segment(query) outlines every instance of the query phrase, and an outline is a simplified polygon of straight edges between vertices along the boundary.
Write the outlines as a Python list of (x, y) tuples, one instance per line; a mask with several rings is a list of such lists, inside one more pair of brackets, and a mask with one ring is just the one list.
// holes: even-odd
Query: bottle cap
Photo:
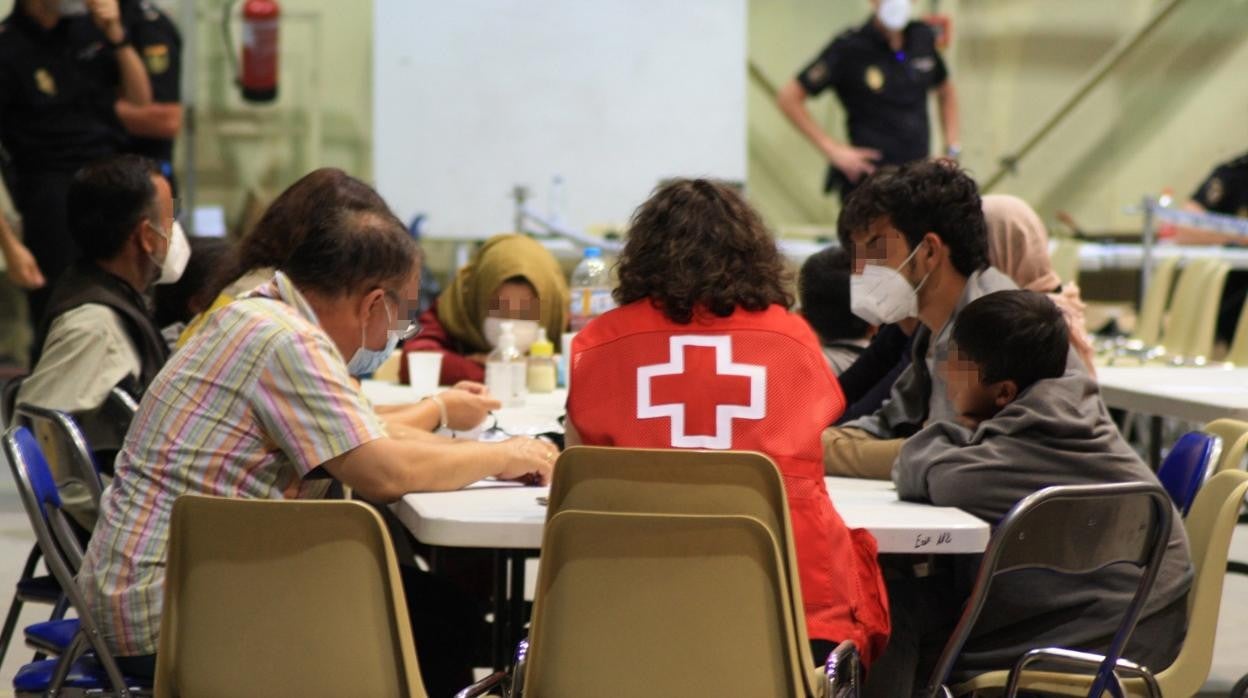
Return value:
[(547, 338), (545, 328), (539, 327), (537, 339), (530, 345), (529, 352), (531, 357), (545, 358), (552, 357), (554, 347), (552, 342)]
[(584, 253), (584, 258), (600, 258), (602, 253), (600, 247), (592, 246), (585, 248)]

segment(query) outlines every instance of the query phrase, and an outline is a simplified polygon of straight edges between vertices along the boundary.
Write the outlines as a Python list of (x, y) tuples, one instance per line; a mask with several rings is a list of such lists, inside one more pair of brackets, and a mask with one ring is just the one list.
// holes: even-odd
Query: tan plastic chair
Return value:
[(183, 496), (174, 503), (155, 681), (155, 697), (234, 696), (426, 696), (418, 668), (396, 559), (382, 520), (369, 506), (352, 501), (249, 500)]
[(804, 676), (811, 669), (802, 665), (778, 541), (760, 520), (744, 516), (609, 513), (566, 510), (553, 515), (546, 526), (523, 691), (525, 696), (805, 696)]
[(1208, 361), (1212, 354), (1216, 335), (1217, 318), (1220, 305), (1216, 300), (1221, 298), (1230, 269), (1230, 264), (1220, 260), (1211, 263), (1207, 271), (1200, 296), (1193, 301), (1191, 306), (1175, 308), (1182, 313), (1190, 313), (1192, 317), (1192, 329), (1183, 355), (1188, 363), (1202, 365)]
[(1068, 238), (1053, 238), (1054, 247), (1050, 257), (1052, 269), (1064, 283), (1078, 283), (1080, 270), (1079, 255), (1082, 244), (1079, 240)]
[[(1188, 534), (1195, 576), (1188, 598), (1189, 623), (1186, 637), (1179, 655), (1170, 666), (1154, 675), (1162, 696), (1195, 696), (1207, 679), (1211, 665), (1229, 546), (1241, 506), (1248, 491), (1248, 472), (1231, 470), (1217, 473), (1205, 483), (1184, 523)], [(1075, 696), (1087, 695), (1089, 688), (1087, 677), (1053, 672), (1026, 672), (1020, 683), (1020, 690)], [(986, 674), (956, 688), (954, 693), (961, 695), (973, 691), (1005, 686), (1008, 673), (1001, 671)], [(1145, 683), (1142, 679), (1128, 679), (1123, 682), (1130, 696), (1149, 696)]]
[(1243, 470), (1245, 453), (1248, 449), (1248, 422), (1230, 419), (1219, 419), (1205, 424), (1204, 431), (1218, 436), (1222, 441), (1222, 451), (1218, 462), (1215, 467), (1215, 472), (1226, 470)]
[[(565, 510), (675, 514), (733, 514), (749, 516), (761, 521), (775, 537), (783, 553), (788, 594), (793, 601), (793, 624), (798, 630), (803, 666), (815, 667), (810, 651), (787, 497), (780, 472), (772, 460), (762, 453), (739, 451), (708, 451), (669, 449), (635, 449), (579, 446), (566, 449), (557, 461), (548, 504), (548, 519)], [(818, 673), (810, 675), (809, 695), (821, 695), (823, 676)]]
[(1132, 338), (1139, 341), (1145, 346), (1153, 346), (1159, 343), (1163, 319), (1174, 281), (1177, 264), (1177, 257), (1169, 257), (1158, 261), (1154, 267), (1149, 286), (1145, 293)]
[(372, 377), (374, 380), (394, 383), (399, 383), (401, 363), (404, 355), (401, 351), (395, 351), (377, 368)]
[(1178, 277), (1173, 296), (1169, 305), (1165, 324), (1160, 341), (1168, 358), (1189, 356), (1194, 337), (1199, 325), (1199, 307), (1207, 301), (1205, 294), (1210, 275), (1215, 269), (1217, 261), (1206, 258), (1189, 260)]
[(1248, 366), (1248, 301), (1242, 307), (1237, 323), (1235, 332), (1226, 357), (1226, 361), (1237, 366)]

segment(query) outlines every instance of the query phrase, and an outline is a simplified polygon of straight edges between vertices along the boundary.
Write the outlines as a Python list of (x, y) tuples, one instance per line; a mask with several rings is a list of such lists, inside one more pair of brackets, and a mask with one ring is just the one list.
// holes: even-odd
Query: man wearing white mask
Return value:
[[(72, 234), (82, 256), (54, 285), (46, 312), (37, 328), (33, 371), (18, 393), (17, 401), (80, 414), (100, 408), (113, 387), (119, 385), (138, 397), (166, 363), (170, 352), (154, 322), (148, 292), (153, 284), (177, 282), (189, 258), (190, 248), (175, 218), (169, 183), (150, 160), (126, 154), (88, 165), (74, 174), (68, 193), (67, 216)], [(111, 462), (101, 464), (111, 470)]]
[[(796, 77), (781, 87), (777, 96), (778, 105), (794, 125), (830, 162), (824, 190), (840, 189), (843, 202), (860, 180), (881, 165), (898, 165), (930, 156), (930, 130), (927, 103), (928, 91), (936, 91), (946, 155), (955, 158), (960, 154), (958, 109), (954, 85), (937, 50), (934, 32), (926, 23), (911, 20), (912, 0), (872, 0), (873, 14), (864, 25), (841, 33)], [(831, 137), (812, 117), (804, 102), (828, 88), (834, 89), (846, 113), (847, 144)]]
[(988, 266), (986, 226), (976, 183), (952, 162), (927, 160), (884, 170), (866, 179), (842, 212), (838, 227), (843, 247), (852, 250), (851, 305), (853, 312), (870, 323), (884, 325), (915, 317), (921, 322), (912, 342), (912, 361), (893, 385), (890, 397), (877, 412), (823, 432), (825, 472), (832, 475), (888, 479), (902, 441), (931, 421), (954, 421), (956, 414), (946, 394), (943, 376), (935, 368), (947, 355), (952, 322), (961, 308), (987, 293), (1017, 288), (1006, 275)]

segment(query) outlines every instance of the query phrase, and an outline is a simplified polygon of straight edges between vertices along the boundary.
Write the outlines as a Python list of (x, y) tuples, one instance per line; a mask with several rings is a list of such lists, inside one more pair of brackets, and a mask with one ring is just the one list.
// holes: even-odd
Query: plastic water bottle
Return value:
[(571, 332), (579, 332), (590, 320), (616, 307), (611, 293), (609, 269), (602, 257), (601, 249), (596, 247), (588, 247), (571, 276), (571, 305), (570, 310)]
[(489, 355), (486, 362), (485, 381), (487, 390), (502, 403), (503, 407), (513, 407), (523, 405), (527, 392), (527, 365), (525, 359), (517, 348), (513, 322), (503, 322), (500, 326), (501, 332), (497, 347)]

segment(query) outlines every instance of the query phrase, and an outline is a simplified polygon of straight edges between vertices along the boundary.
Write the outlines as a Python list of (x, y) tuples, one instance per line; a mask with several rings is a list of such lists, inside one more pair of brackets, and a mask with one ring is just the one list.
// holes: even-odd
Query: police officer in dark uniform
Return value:
[(151, 92), (141, 61), (124, 28), (116, 0), (17, 0), (12, 13), (0, 25), (0, 142), (11, 157), (9, 188), (22, 219), (25, 247), (21, 247), (7, 226), (0, 233), (1, 246), (12, 269), (15, 255), (22, 264), (21, 251), (28, 249), (38, 266), (17, 282), (31, 288), (44, 286), (30, 293), (31, 321), (40, 319), (47, 292), (44, 282), (53, 282), (78, 254), (66, 225), (66, 195), (73, 173), (84, 164), (117, 152), (124, 141), (113, 107), (119, 97), (130, 104), (143, 105), (151, 101)]
[[(1200, 213), (1211, 212), (1248, 218), (1248, 152), (1239, 157), (1218, 165), (1201, 184), (1183, 208), (1189, 211)], [(1217, 339), (1229, 343), (1233, 339), (1244, 303), (1248, 298), (1248, 271), (1232, 270), (1227, 278), (1220, 304), (1217, 323)], [(1248, 238), (1232, 236), (1216, 232), (1180, 227), (1174, 230), (1174, 241), (1183, 244), (1248, 246)]]
[(131, 139), (125, 150), (148, 158), (157, 163), (176, 194), (177, 188), (172, 164), (174, 141), (181, 129), (183, 112), (180, 102), (180, 84), (182, 49), (182, 39), (173, 21), (149, 0), (121, 0), (123, 17), (133, 44), (141, 57), (151, 85), (152, 103), (143, 107), (135, 107), (120, 99), (116, 105), (117, 116)]
[[(927, 98), (930, 90), (937, 91), (947, 156), (959, 155), (957, 97), (943, 61), (936, 48), (934, 31), (924, 23), (910, 21), (911, 0), (871, 0), (876, 12), (864, 25), (841, 33), (795, 78), (779, 89), (778, 105), (799, 130), (826, 156), (830, 164), (824, 191), (840, 188), (843, 200), (862, 177), (883, 164), (901, 164), (930, 156)], [(840, 143), (828, 136), (811, 117), (803, 102), (828, 88), (834, 89), (846, 112), (850, 145)]]

